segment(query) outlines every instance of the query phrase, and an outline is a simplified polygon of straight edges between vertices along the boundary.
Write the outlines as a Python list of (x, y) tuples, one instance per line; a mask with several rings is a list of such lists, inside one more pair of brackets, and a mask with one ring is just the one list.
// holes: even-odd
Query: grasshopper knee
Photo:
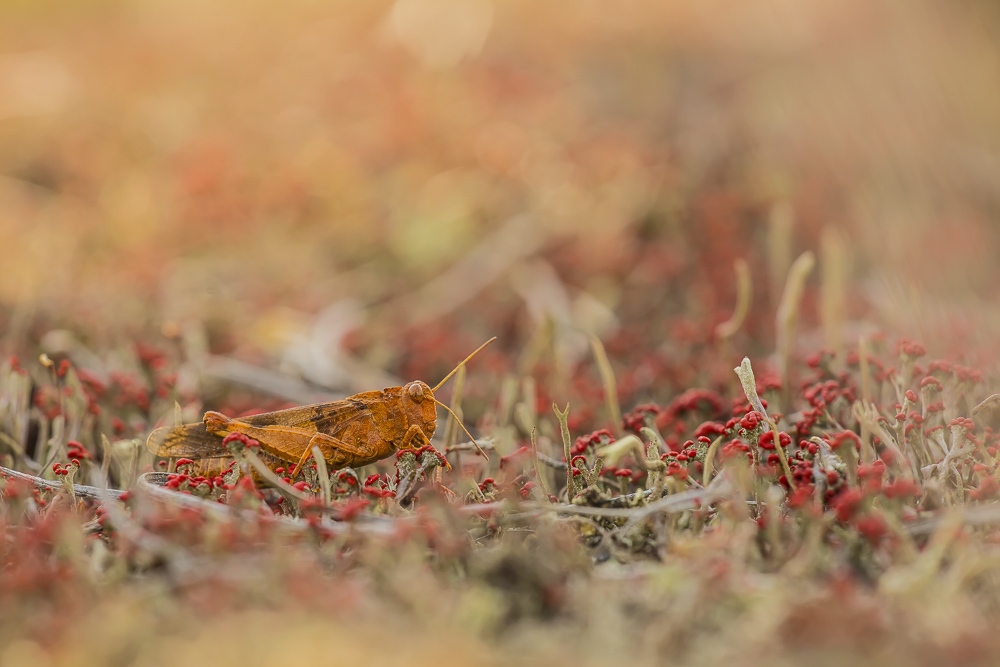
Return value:
[(215, 433), (224, 432), (228, 432), (228, 426), (231, 420), (220, 413), (213, 411), (209, 411), (205, 413), (203, 420), (208, 431)]

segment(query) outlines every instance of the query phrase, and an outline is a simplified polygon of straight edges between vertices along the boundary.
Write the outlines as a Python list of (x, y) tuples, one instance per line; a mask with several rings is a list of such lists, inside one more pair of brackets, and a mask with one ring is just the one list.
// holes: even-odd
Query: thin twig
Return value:
[[(707, 505), (732, 493), (733, 487), (726, 477), (720, 476), (706, 489), (695, 489), (672, 495), (646, 505), (637, 507), (598, 507), (569, 504), (524, 503), (521, 507), (537, 512), (547, 511), (572, 515), (629, 518), (629, 524), (633, 524), (647, 517), (661, 512), (668, 513), (676, 513)], [(468, 511), (482, 512), (501, 508), (502, 503), (492, 503), (476, 506), (468, 506)], [(647, 492), (639, 492), (645, 496)]]
[(952, 516), (957, 514), (961, 524), (971, 526), (986, 525), (1000, 522), (1000, 503), (992, 503), (967, 509), (953, 509), (942, 515), (922, 519), (906, 524), (904, 528), (906, 532), (912, 535), (928, 534), (933, 532), (941, 525), (950, 520)]
[[(64, 485), (59, 481), (48, 480), (32, 475), (13, 470), (0, 466), (0, 475), (9, 478), (15, 478), (32, 483), (34, 486), (48, 490), (63, 489)], [(73, 489), (74, 495), (78, 497), (97, 499), (102, 499), (102, 491), (98, 487), (74, 484)], [(127, 492), (113, 489), (106, 492), (116, 498)]]
[(479, 448), (476, 447), (476, 444), (470, 441), (459, 443), (442, 448), (442, 453), (477, 451), (480, 448), (484, 450), (494, 451), (495, 447), (492, 441), (488, 439), (478, 440)]
[(568, 470), (568, 464), (565, 462), (557, 460), (539, 451), (537, 455), (540, 462), (556, 470), (564, 471)]
[[(137, 488), (150, 497), (165, 504), (184, 507), (201, 511), (216, 518), (240, 519), (253, 522), (263, 519), (276, 521), (277, 525), (285, 527), (295, 533), (311, 532), (313, 529), (304, 520), (254, 512), (250, 510), (241, 510), (216, 502), (205, 500), (191, 495), (170, 491), (163, 487), (167, 480), (169, 473), (159, 472), (150, 472), (139, 476)], [(392, 534), (394, 519), (362, 512), (355, 521), (356, 527), (368, 532), (383, 534)], [(323, 525), (327, 529), (332, 530), (336, 533), (347, 532), (348, 528), (342, 524), (335, 522)], [(331, 507), (319, 508), (325, 514), (334, 514), (337, 510)]]

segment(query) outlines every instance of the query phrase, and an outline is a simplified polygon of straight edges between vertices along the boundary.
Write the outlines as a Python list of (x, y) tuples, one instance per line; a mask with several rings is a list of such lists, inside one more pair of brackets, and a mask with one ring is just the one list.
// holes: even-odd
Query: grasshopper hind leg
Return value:
[(313, 455), (312, 449), (314, 444), (320, 441), (322, 437), (322, 434), (317, 434), (311, 438), (304, 450), (298, 462), (289, 474), (289, 479), (294, 480), (296, 476), (310, 456)]

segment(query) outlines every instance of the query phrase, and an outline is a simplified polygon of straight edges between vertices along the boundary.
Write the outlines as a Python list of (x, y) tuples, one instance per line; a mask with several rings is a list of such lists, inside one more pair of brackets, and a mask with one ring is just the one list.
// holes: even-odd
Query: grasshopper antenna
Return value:
[(446, 410), (454, 417), (456, 421), (470, 439), (480, 454), (489, 462), (489, 457), (482, 449), (457, 416), (447, 405), (435, 398), (434, 399), (435, 402)]
[(442, 380), (432, 389), (432, 393), (437, 391), (448, 380), (465, 364), (483, 349), (498, 338), (494, 336), (479, 347), (464, 360), (460, 363)]

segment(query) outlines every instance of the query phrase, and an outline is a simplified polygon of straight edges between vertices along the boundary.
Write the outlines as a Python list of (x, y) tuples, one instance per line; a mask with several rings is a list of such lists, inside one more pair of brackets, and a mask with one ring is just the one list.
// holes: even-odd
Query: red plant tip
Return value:
[(918, 343), (904, 338), (899, 341), (898, 346), (900, 353), (914, 359), (924, 356), (927, 352), (925, 347)]
[(920, 496), (922, 490), (919, 484), (912, 480), (908, 479), (898, 479), (883, 488), (883, 492), (886, 497), (890, 499), (894, 499), (914, 497)]
[(68, 456), (80, 459), (88, 459), (92, 458), (90, 453), (86, 450), (80, 442), (71, 440), (67, 444), (67, 450)]
[(614, 475), (620, 477), (631, 477), (633, 473), (632, 469), (625, 468), (615, 471)]
[(956, 375), (960, 382), (966, 382), (974, 384), (984, 384), (984, 377), (980, 371), (965, 367), (955, 366), (954, 369)]
[(523, 446), (514, 452), (506, 456), (500, 458), (499, 466), (501, 470), (510, 462), (514, 459), (518, 457), (522, 456), (528, 453), (529, 449), (527, 446)]
[(238, 432), (231, 432), (224, 437), (223, 444), (227, 445), (231, 442), (237, 441), (243, 443), (246, 448), (259, 448), (260, 445), (258, 441), (253, 439), (242, 433)]
[(831, 448), (836, 449), (845, 443), (847, 443), (856, 447), (860, 447), (860, 437), (856, 434), (850, 431), (845, 431), (834, 435), (829, 442)]
[(927, 372), (932, 373), (937, 372), (943, 374), (948, 375), (953, 373), (953, 367), (952, 363), (946, 360), (934, 360), (928, 365)]
[(595, 446), (602, 446), (615, 441), (614, 437), (606, 428), (592, 432), (590, 435), (577, 438), (571, 450), (571, 454), (582, 454), (588, 447)]
[(848, 489), (838, 494), (831, 504), (836, 514), (838, 520), (844, 523), (850, 520), (860, 506), (864, 499), (864, 495), (859, 491), (852, 489)]
[(835, 353), (832, 349), (824, 348), (806, 357), (805, 362), (809, 368), (816, 369), (823, 365), (827, 364), (834, 358)]
[(929, 388), (938, 391), (943, 391), (943, 384), (936, 378), (932, 376), (927, 376), (921, 380), (920, 385), (921, 389)]
[(752, 460), (752, 456), (749, 445), (738, 439), (734, 439), (722, 447), (720, 458), (724, 463), (740, 456), (747, 458), (748, 460)]
[[(759, 446), (764, 449), (769, 450), (775, 449), (774, 440), (774, 431), (767, 431), (761, 435), (758, 441)], [(782, 432), (779, 435), (779, 443), (782, 448), (788, 447), (791, 443), (791, 436), (786, 433)]]
[(750, 431), (754, 430), (762, 420), (763, 418), (761, 414), (755, 411), (751, 411), (744, 416), (740, 421), (740, 427), (745, 430)]
[(637, 406), (634, 410), (623, 416), (622, 421), (623, 429), (638, 434), (643, 427), (649, 427), (654, 425), (657, 417), (661, 411), (657, 405), (651, 403)]
[(340, 506), (339, 520), (344, 521), (351, 521), (358, 517), (364, 509), (370, 505), (370, 501), (363, 498), (357, 498), (347, 502)]
[(952, 420), (949, 424), (949, 428), (959, 427), (964, 428), (971, 433), (976, 428), (973, 420), (968, 418), (957, 418)]
[(719, 416), (723, 409), (723, 401), (721, 396), (713, 391), (702, 389), (689, 389), (674, 399), (662, 412), (657, 421), (658, 425), (671, 422), (683, 413), (692, 412), (700, 408), (705, 410), (708, 415)]
[(797, 509), (805, 506), (811, 502), (815, 488), (812, 484), (801, 484), (790, 494), (788, 501), (789, 508)]
[(978, 488), (969, 492), (969, 496), (975, 500), (983, 500), (991, 498), (997, 495), (1000, 490), (1000, 485), (991, 475), (983, 478)]
[(70, 362), (65, 359), (60, 361), (57, 372), (57, 376), (61, 378), (65, 376), (70, 367)]
[(577, 455), (572, 458), (570, 465), (574, 467), (576, 467), (577, 460), (578, 461), (582, 461), (585, 465), (587, 462), (585, 456), (581, 455)]
[(855, 523), (859, 533), (867, 539), (870, 543), (877, 544), (887, 534), (888, 530), (886, 522), (879, 515), (870, 515), (856, 520)]
[(717, 436), (722, 435), (725, 431), (725, 425), (719, 422), (712, 421), (708, 421), (703, 423), (692, 432), (695, 439), (700, 440), (703, 438), (710, 441), (710, 436)]

